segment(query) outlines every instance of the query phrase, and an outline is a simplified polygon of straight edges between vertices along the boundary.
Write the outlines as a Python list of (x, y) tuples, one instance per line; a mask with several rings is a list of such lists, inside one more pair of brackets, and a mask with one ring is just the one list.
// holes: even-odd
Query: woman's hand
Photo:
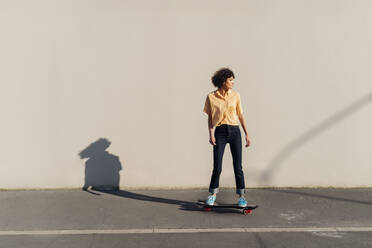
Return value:
[(216, 145), (216, 140), (213, 134), (211, 137), (210, 135), (209, 143), (212, 145)]
[(248, 136), (245, 137), (246, 143), (245, 147), (248, 147), (249, 146), (251, 142)]

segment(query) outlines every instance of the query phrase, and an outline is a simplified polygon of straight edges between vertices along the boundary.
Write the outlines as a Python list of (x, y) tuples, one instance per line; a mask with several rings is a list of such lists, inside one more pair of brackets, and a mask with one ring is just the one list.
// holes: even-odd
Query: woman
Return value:
[(203, 110), (208, 116), (209, 141), (213, 148), (213, 172), (211, 178), (209, 189), (210, 194), (206, 200), (206, 204), (213, 205), (216, 199), (216, 195), (219, 191), (219, 180), (222, 169), (222, 160), (226, 144), (229, 143), (232, 155), (236, 186), (236, 192), (239, 196), (238, 205), (245, 207), (247, 203), (244, 197), (245, 189), (244, 174), (242, 168), (242, 143), (241, 134), (239, 126), (240, 121), (245, 133), (246, 148), (250, 145), (250, 140), (247, 133), (246, 124), (243, 114), (243, 110), (241, 104), (240, 95), (237, 91), (232, 90), (234, 83), (234, 73), (228, 68), (222, 68), (215, 72), (211, 79), (214, 86), (218, 89), (209, 93), (206, 98), (205, 105)]

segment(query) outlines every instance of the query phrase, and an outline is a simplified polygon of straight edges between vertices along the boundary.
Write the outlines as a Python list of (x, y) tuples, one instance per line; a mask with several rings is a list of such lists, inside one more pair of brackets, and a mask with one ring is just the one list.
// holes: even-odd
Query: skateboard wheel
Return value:
[(253, 210), (245, 210), (243, 211), (244, 215), (250, 214), (252, 211)]

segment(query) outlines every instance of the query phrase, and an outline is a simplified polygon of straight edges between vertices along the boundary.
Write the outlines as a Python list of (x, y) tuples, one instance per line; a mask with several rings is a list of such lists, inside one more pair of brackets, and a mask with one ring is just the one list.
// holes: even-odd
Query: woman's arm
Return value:
[(246, 122), (244, 117), (245, 116), (241, 115), (239, 116), (239, 120), (243, 128), (244, 132), (246, 136), (245, 138), (246, 142), (246, 146), (247, 148), (250, 144), (250, 138), (249, 138), (246, 126)]
[(243, 110), (242, 110), (240, 94), (238, 92), (238, 99), (236, 109), (239, 120), (242, 126), (246, 136), (245, 138), (246, 142), (246, 146), (247, 148), (250, 144), (250, 141), (247, 130), (246, 126), (246, 122), (244, 117), (243, 114)]
[(211, 115), (208, 115), (208, 125), (209, 137), (210, 137), (209, 141), (212, 145), (216, 145), (215, 141), (214, 132), (214, 128), (212, 124), (212, 120)]

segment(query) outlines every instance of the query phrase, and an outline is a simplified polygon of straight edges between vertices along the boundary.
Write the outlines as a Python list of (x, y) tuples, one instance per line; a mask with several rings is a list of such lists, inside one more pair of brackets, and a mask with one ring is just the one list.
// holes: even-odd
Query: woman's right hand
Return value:
[(216, 140), (214, 136), (212, 136), (214, 135), (210, 136), (209, 143), (212, 145), (216, 145)]

